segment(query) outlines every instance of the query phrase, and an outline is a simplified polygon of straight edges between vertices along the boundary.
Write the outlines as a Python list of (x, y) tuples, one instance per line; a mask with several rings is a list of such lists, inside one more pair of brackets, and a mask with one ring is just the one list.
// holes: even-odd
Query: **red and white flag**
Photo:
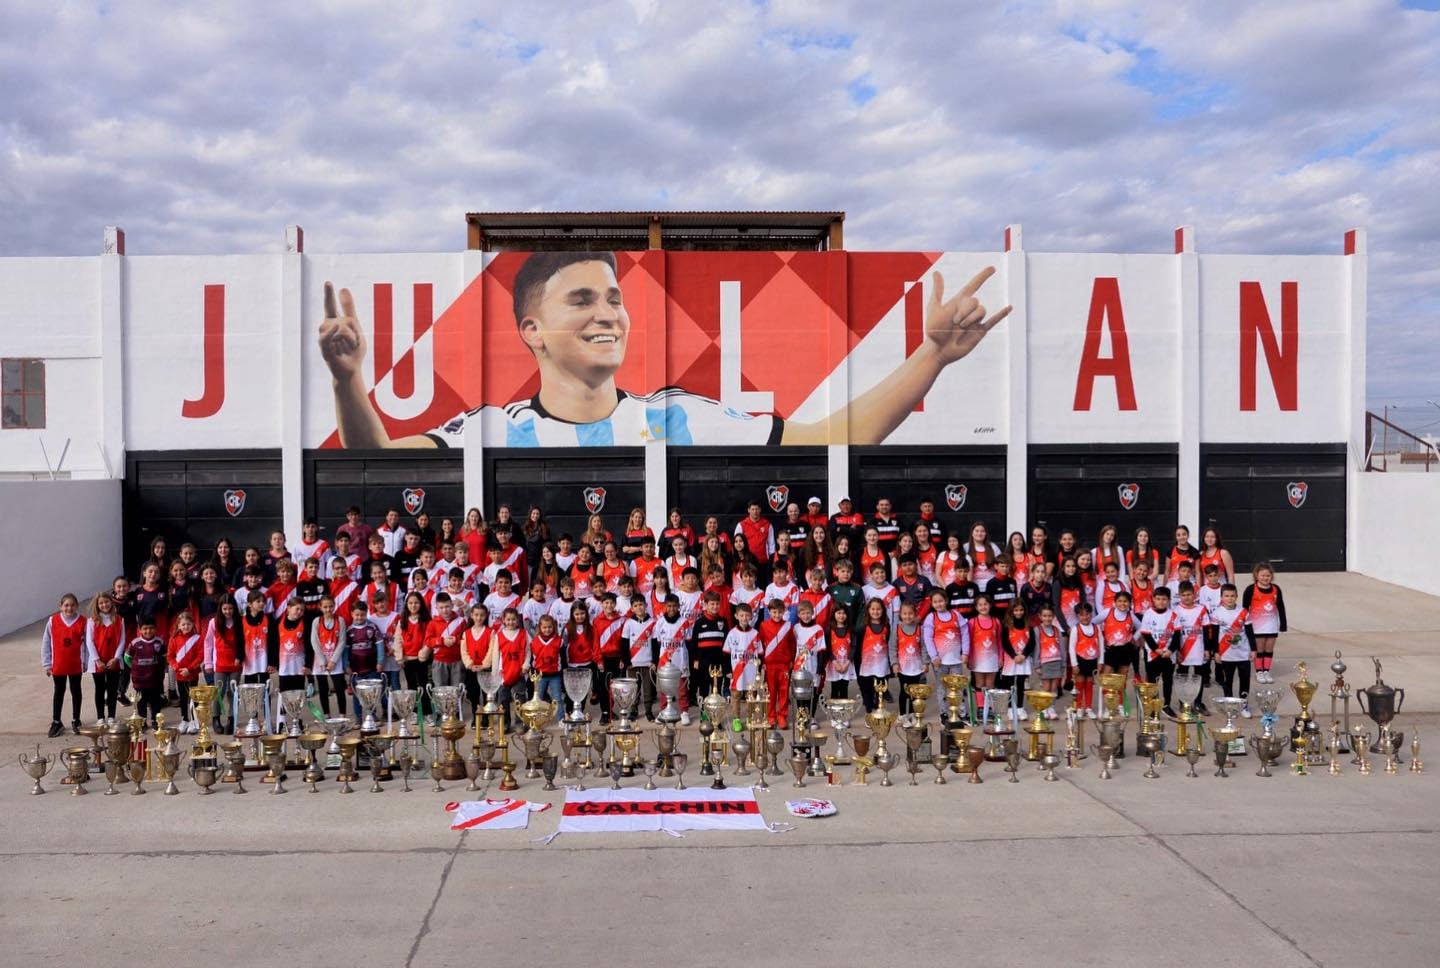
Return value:
[(607, 789), (568, 790), (556, 833), (583, 833), (663, 830), (670, 833), (688, 830), (771, 830), (762, 815), (753, 790), (746, 788), (718, 790), (704, 788), (644, 790), (640, 789)]
[(523, 829), (528, 827), (529, 814), (550, 809), (551, 804), (512, 799), (506, 798), (450, 803), (446, 809), (452, 812), (451, 830), (492, 829)]

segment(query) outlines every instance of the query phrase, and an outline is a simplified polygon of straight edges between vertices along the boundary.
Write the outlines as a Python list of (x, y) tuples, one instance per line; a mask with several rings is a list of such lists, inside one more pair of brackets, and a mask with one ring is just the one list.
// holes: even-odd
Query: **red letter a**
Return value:
[[(1131, 370), (1128, 342), (1117, 278), (1111, 277), (1097, 277), (1094, 281), (1085, 339), (1077, 380), (1073, 409), (1079, 411), (1090, 411), (1095, 380), (1100, 376), (1114, 378), (1119, 411), (1138, 410)], [(1105, 358), (1100, 357), (1101, 325), (1109, 325), (1112, 356)]]
[(1278, 346), (1260, 282), (1242, 281), (1240, 285), (1239, 320), (1239, 366), (1240, 410), (1256, 411), (1256, 348), (1257, 340), (1263, 349), (1279, 409), (1283, 411), (1296, 411), (1298, 407), (1298, 283), (1291, 281), (1281, 283), (1281, 338)]

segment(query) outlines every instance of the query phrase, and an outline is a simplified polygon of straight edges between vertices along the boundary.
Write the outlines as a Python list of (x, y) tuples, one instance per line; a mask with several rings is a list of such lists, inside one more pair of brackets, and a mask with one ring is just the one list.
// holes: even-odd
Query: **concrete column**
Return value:
[(1180, 383), (1178, 450), (1178, 518), (1198, 536), (1206, 525), (1200, 518), (1201, 493), (1200, 442), (1201, 389), (1203, 376), (1200, 342), (1200, 297), (1198, 273), (1198, 256), (1195, 250), (1193, 226), (1181, 226), (1175, 230), (1175, 249), (1180, 318), (1180, 352), (1178, 364)]
[(293, 539), (299, 536), (305, 515), (302, 437), (303, 415), (302, 379), (302, 356), (304, 337), (304, 276), (303, 231), (297, 224), (285, 228), (285, 248), (281, 260), (280, 299), (280, 405), (279, 409), (282, 473), (282, 502), (283, 526), (287, 537)]
[[(668, 496), (668, 446), (664, 428), (660, 428), (658, 437), (647, 431), (644, 447), (645, 498), (644, 503), (647, 520), (657, 535), (665, 527), (666, 517), (670, 503)], [(666, 328), (666, 308), (663, 299), (646, 307), (649, 323), (646, 327), (644, 346), (644, 392), (654, 392), (668, 384), (667, 362), (668, 338)], [(666, 260), (666, 253), (660, 250), (645, 253), (643, 259)], [(659, 242), (660, 222), (651, 222), (653, 241)], [(656, 278), (669, 279), (663, 261)]]
[[(829, 514), (838, 513), (838, 498), (850, 496), (849, 427), (848, 419), (844, 421), (830, 420), (828, 429), (827, 464), (828, 487), (826, 496)], [(851, 395), (848, 327), (841, 326), (831, 332), (827, 344), (826, 357), (828, 374), (826, 391), (827, 397), (827, 412), (832, 415), (845, 407), (847, 413)], [(848, 291), (848, 256), (842, 252), (828, 258), (836, 259), (834, 270), (842, 273), (844, 283)], [(843, 221), (837, 218), (832, 224), (832, 249), (841, 249), (839, 235)]]
[(1356, 559), (1356, 550), (1360, 547), (1359, 524), (1359, 477), (1365, 467), (1366, 382), (1366, 350), (1368, 259), (1366, 230), (1358, 228), (1346, 231), (1344, 238), (1345, 278), (1348, 312), (1348, 352), (1349, 356), (1348, 391), (1346, 510), (1346, 560), (1348, 569)]
[(123, 337), (124, 331), (124, 269), (125, 235), (122, 229), (111, 226), (104, 229), (103, 251), (99, 261), (99, 352), (101, 372), (99, 431), (97, 442), (107, 477), (118, 480), (126, 475)]
[[(463, 436), (463, 484), (465, 508), (478, 507), (487, 519), (494, 514), (486, 514), (485, 505), (484, 444), (481, 419), (476, 418), (465, 421)], [(466, 349), (467, 365), (475, 374), (475, 386), (483, 393), (482, 340), (483, 318), (469, 321), (473, 328), (467, 335)], [(484, 267), (484, 253), (475, 245), (462, 254), (462, 291), (480, 277)], [(469, 402), (480, 405), (479, 399)], [(472, 228), (479, 228), (472, 223)]]
[(1004, 301), (1014, 308), (1002, 325), (1007, 348), (1008, 436), (1006, 458), (1006, 534), (1017, 530), (1028, 535), (1028, 339), (1027, 262), (1023, 246), (1022, 228), (1020, 224), (1010, 224), (1004, 229), (1004, 250), (1001, 267)]

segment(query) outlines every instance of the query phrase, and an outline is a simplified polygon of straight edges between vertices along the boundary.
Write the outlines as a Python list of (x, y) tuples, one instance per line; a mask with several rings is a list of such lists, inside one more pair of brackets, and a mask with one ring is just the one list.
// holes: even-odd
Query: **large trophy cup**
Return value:
[(836, 748), (831, 762), (836, 765), (850, 765), (854, 752), (849, 740), (850, 726), (857, 708), (857, 700), (850, 698), (829, 699), (825, 703), (825, 708), (835, 739)]
[(1246, 700), (1238, 697), (1221, 697), (1213, 700), (1214, 707), (1225, 717), (1225, 723), (1214, 731), (1217, 736), (1223, 728), (1231, 738), (1227, 750), (1226, 767), (1235, 767), (1235, 763), (1229, 760), (1227, 756), (1245, 755), (1246, 745), (1241, 735), (1236, 719), (1246, 704)]
[(879, 685), (876, 709), (866, 715), (865, 720), (876, 741), (876, 749), (874, 755), (874, 765), (880, 768), (884, 773), (880, 786), (893, 786), (889, 773), (898, 763), (898, 757), (888, 750), (886, 740), (898, 716), (886, 708), (885, 701), (886, 684), (882, 681)]
[[(1338, 752), (1347, 755), (1351, 754), (1350, 741), (1351, 730), (1350, 709), (1351, 687), (1344, 677), (1348, 667), (1343, 661), (1341, 652), (1337, 649), (1334, 660), (1329, 666), (1334, 678), (1329, 688), (1330, 702), (1330, 715), (1332, 722), (1342, 722)], [(1337, 706), (1341, 707), (1341, 713), (1337, 716)]]
[[(655, 689), (664, 699), (663, 708), (656, 718), (663, 723), (677, 723), (681, 717), (678, 698), (682, 683), (681, 670), (669, 664), (655, 672)], [(628, 707), (623, 714), (628, 723), (629, 713)]]
[(940, 679), (944, 692), (944, 701), (945, 707), (942, 713), (942, 720), (948, 730), (968, 721), (968, 716), (962, 706), (967, 700), (970, 684), (970, 676), (962, 673), (949, 673), (941, 675)]
[[(636, 757), (640, 732), (631, 717), (640, 689), (639, 681), (631, 677), (618, 677), (609, 681), (613, 720), (606, 731), (613, 746), (612, 757), (617, 755), (622, 775), (629, 777), (635, 775)], [(678, 708), (678, 696), (674, 701), (667, 701), (667, 711)]]
[(213, 755), (214, 745), (211, 723), (214, 716), (214, 703), (219, 694), (218, 687), (206, 684), (191, 685), (189, 693), (198, 727), (198, 733), (191, 750), (191, 758)]
[(250, 740), (247, 755), (247, 767), (259, 769), (262, 765), (258, 739), (268, 731), (261, 719), (269, 720), (264, 708), (269, 693), (268, 685), (264, 683), (247, 683), (239, 686), (236, 693), (239, 712), (237, 723), (243, 721), (244, 725), (237, 730), (236, 737)]
[(1177, 755), (1184, 756), (1192, 750), (1203, 753), (1201, 734), (1203, 723), (1194, 707), (1203, 685), (1200, 675), (1192, 670), (1183, 675), (1177, 674), (1174, 679), (1174, 696), (1180, 703), (1181, 709), (1177, 718), (1176, 751)]
[(418, 734), (416, 730), (418, 723), (416, 710), (419, 697), (417, 690), (411, 689), (399, 689), (390, 691), (390, 704), (395, 723), (396, 738), (403, 739), (417, 738)]
[(1037, 762), (1053, 751), (1055, 730), (1045, 715), (1057, 698), (1055, 693), (1043, 690), (1032, 689), (1025, 691), (1024, 698), (1034, 711), (1034, 716), (1025, 728), (1026, 740), (1025, 760), (1032, 762)]
[(119, 795), (119, 791), (115, 785), (117, 781), (124, 783), (131, 751), (130, 733), (126, 725), (118, 724), (107, 729), (105, 740), (106, 758), (104, 772), (108, 785), (105, 796)]
[(362, 720), (360, 726), (362, 735), (372, 735), (380, 731), (379, 721), (382, 715), (382, 707), (385, 685), (382, 680), (365, 679), (355, 681), (352, 688), (361, 709)]
[(465, 733), (465, 725), (460, 717), (461, 705), (464, 693), (462, 686), (439, 686), (429, 685), (428, 689), (433, 703), (441, 714), (440, 734), (444, 741), (446, 748), (439, 758), (442, 778), (446, 780), (459, 780), (467, 778), (464, 759), (458, 751), (458, 743)]
[(985, 690), (986, 719), (983, 730), (988, 739), (986, 750), (986, 759), (992, 762), (1005, 762), (1006, 758), (1002, 744), (1004, 739), (1013, 736), (1014, 731), (1009, 711), (1011, 694), (1008, 689), (993, 688)]
[(1290, 684), (1301, 708), (1291, 729), (1291, 746), (1300, 756), (1302, 748), (1306, 766), (1324, 763), (1324, 741), (1320, 730), (1310, 711), (1310, 703), (1319, 686), (1308, 678), (1307, 664), (1303, 661), (1297, 663), (1298, 680)]
[(512, 742), (516, 742), (525, 759), (526, 778), (540, 778), (544, 759), (549, 755), (554, 738), (545, 728), (556, 714), (555, 703), (540, 699), (539, 674), (533, 673), (531, 698), (518, 706), (519, 716), (527, 728), (525, 732), (512, 735)]
[(1111, 767), (1114, 767), (1113, 759), (1125, 757), (1124, 734), (1124, 724), (1128, 719), (1128, 714), (1124, 707), (1124, 691), (1127, 677), (1122, 673), (1101, 673), (1095, 677), (1100, 688), (1102, 709), (1100, 719), (1102, 725), (1106, 720), (1117, 721), (1122, 725), (1118, 733), (1112, 730), (1112, 737), (1118, 737), (1117, 744), (1112, 750)]
[(37, 743), (35, 757), (25, 753), (18, 754), (18, 761), (26, 775), (35, 781), (30, 791), (31, 795), (42, 795), (46, 792), (41, 783), (42, 778), (52, 770), (58, 761), (58, 757), (54, 755), (47, 756), (40, 754), (40, 747)]
[(304, 731), (302, 721), (302, 715), (305, 699), (305, 691), (301, 689), (281, 691), (280, 699), (286, 722), (286, 735), (291, 738), (298, 738)]
[(1261, 712), (1262, 733), (1250, 736), (1249, 747), (1255, 752), (1260, 765), (1257, 776), (1268, 777), (1272, 775), (1269, 769), (1270, 764), (1277, 761), (1289, 746), (1289, 734), (1279, 734), (1274, 730), (1278, 719), (1278, 706), (1283, 695), (1280, 689), (1273, 686), (1260, 685), (1251, 692)]
[(566, 718), (568, 722), (576, 724), (586, 723), (590, 720), (585, 709), (591, 691), (592, 673), (589, 668), (570, 668), (562, 672), (562, 681), (565, 694), (572, 704), (572, 710)]
[(1357, 691), (1357, 699), (1362, 710), (1377, 726), (1376, 742), (1370, 746), (1370, 752), (1393, 757), (1399, 763), (1399, 750), (1403, 742), (1404, 732), (1391, 732), (1390, 724), (1403, 707), (1406, 690), (1393, 688), (1383, 681), (1380, 661), (1372, 656), (1376, 678), (1373, 685)]

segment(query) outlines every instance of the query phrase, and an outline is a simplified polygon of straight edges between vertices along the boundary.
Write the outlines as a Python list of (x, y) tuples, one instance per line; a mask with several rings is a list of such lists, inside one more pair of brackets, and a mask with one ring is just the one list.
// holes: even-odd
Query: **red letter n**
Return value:
[(1239, 373), (1240, 410), (1256, 411), (1256, 346), (1257, 340), (1263, 349), (1279, 409), (1283, 411), (1296, 411), (1298, 407), (1298, 283), (1291, 281), (1281, 283), (1281, 336), (1278, 346), (1260, 282), (1242, 281), (1240, 285), (1239, 316)]
[[(1119, 411), (1138, 410), (1131, 369), (1128, 341), (1117, 278), (1111, 277), (1097, 277), (1094, 281), (1085, 339), (1077, 380), (1073, 409), (1079, 411), (1090, 411), (1095, 380), (1100, 377), (1114, 378)], [(1102, 326), (1109, 326), (1112, 356), (1101, 358), (1100, 351)]]

